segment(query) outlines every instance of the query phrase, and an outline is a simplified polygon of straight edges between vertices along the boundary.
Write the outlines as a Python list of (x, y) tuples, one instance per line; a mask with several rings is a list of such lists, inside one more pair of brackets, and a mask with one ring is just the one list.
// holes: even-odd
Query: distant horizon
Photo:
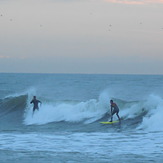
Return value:
[(66, 74), (64, 75), (138, 75), (142, 76), (140, 75), (145, 76), (151, 76), (149, 75), (154, 76), (162, 76), (163, 74), (135, 74), (137, 73), (133, 74), (127, 74), (123, 73), (125, 74), (121, 74), (115, 73), (116, 74), (110, 73), (111, 74), (107, 73), (109, 74), (105, 73), (48, 73), (50, 72), (45, 73), (37, 72), (39, 73), (35, 72), (0, 72), (0, 74), (51, 74), (62, 75)]

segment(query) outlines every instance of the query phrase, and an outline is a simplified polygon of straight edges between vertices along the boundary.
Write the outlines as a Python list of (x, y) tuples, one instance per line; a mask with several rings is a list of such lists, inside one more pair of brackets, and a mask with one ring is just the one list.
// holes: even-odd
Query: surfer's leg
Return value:
[(112, 122), (113, 118), (112, 114), (111, 116), (111, 120), (108, 122)]
[(116, 113), (114, 109), (111, 116), (111, 118), (110, 122), (114, 121), (113, 120), (113, 115)]
[(116, 114), (120, 122), (120, 116), (119, 118), (118, 111)]
[(36, 108), (33, 108), (33, 112), (32, 116), (33, 116)]

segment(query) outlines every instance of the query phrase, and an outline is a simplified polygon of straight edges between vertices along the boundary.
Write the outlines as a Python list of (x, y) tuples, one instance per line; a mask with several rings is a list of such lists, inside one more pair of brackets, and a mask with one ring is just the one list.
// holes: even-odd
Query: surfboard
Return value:
[(105, 122), (99, 122), (102, 124), (109, 124), (118, 123), (120, 121), (114, 121), (110, 122), (109, 121)]

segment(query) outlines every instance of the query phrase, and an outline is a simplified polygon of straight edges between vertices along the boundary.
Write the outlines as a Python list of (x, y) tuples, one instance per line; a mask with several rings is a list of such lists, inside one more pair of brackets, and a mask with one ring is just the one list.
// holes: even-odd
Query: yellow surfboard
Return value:
[(110, 122), (109, 121), (105, 122), (99, 122), (102, 124), (109, 124), (118, 123), (120, 121), (114, 121)]

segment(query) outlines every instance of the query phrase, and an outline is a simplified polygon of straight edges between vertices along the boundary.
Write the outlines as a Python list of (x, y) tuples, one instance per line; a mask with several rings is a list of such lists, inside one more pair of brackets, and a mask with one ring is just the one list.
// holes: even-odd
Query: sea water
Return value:
[[(163, 163), (163, 75), (111, 75), (79, 74), (10, 74), (0, 73), (0, 163), (19, 163), (17, 162), (26, 163), (49, 163), (53, 162), (60, 163), (73, 163), (84, 162), (105, 163), (112, 162), (121, 163), (126, 162), (139, 163), (146, 162)], [(119, 114), (122, 119), (120, 123), (109, 125), (100, 124), (99, 121), (106, 121), (110, 120), (110, 99), (114, 100), (120, 108)], [(39, 107), (39, 111), (35, 111), (34, 115), (32, 115), (33, 106), (30, 102), (35, 95), (42, 103)], [(115, 114), (114, 120), (118, 120)]]

